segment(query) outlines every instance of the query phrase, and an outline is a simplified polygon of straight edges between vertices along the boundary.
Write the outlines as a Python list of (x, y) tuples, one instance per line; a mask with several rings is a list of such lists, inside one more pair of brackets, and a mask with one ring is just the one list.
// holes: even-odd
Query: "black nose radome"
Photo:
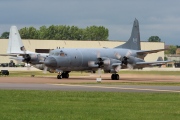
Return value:
[(52, 67), (57, 67), (57, 62), (55, 58), (53, 57), (47, 57), (45, 60), (44, 64), (46, 64), (44, 65), (51, 68)]

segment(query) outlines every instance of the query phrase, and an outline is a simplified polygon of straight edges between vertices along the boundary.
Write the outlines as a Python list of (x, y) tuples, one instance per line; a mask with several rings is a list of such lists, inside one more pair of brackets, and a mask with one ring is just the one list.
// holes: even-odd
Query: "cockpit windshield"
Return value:
[(55, 54), (55, 56), (59, 56), (59, 52), (55, 52), (54, 56)]
[(60, 56), (65, 56), (65, 53), (61, 52), (63, 53), (60, 53)]
[(52, 57), (54, 55), (54, 51), (50, 51), (49, 55), (50, 54)]
[(51, 50), (50, 55), (55, 56), (62, 56), (63, 57), (67, 55), (68, 54), (65, 54), (62, 50), (60, 51), (52, 51)]

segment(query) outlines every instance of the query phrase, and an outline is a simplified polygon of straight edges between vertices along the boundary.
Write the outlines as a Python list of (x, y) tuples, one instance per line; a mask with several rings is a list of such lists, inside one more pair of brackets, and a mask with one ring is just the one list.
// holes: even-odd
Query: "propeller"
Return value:
[(24, 52), (23, 57), (24, 59), (22, 61), (27, 63), (27, 70), (30, 70), (30, 65), (28, 65), (31, 59), (31, 56), (30, 55), (26, 53), (26, 50), (24, 46), (23, 46), (19, 49), (22, 49), (20, 50)]
[(93, 67), (98, 68), (96, 67), (101, 68), (105, 66), (103, 65), (109, 65), (110, 63), (110, 59), (104, 57), (100, 57), (100, 53), (98, 51), (97, 56), (97, 61), (89, 61), (88, 64), (89, 67)]
[[(121, 60), (122, 64), (123, 65), (127, 66), (129, 69), (133, 69), (134, 57), (130, 55), (132, 55), (132, 52), (129, 50), (126, 54), (125, 56), (121, 57), (121, 56), (119, 53), (115, 53), (116, 58), (120, 60)], [(122, 67), (118, 67), (117, 70), (120, 70), (118, 69)]]
[(94, 68), (92, 67), (97, 68), (98, 68), (98, 73), (101, 79), (101, 76), (102, 68), (107, 65), (110, 65), (110, 59), (105, 57), (101, 57), (99, 50), (97, 53), (97, 60), (95, 61), (90, 61), (88, 62), (88, 66)]

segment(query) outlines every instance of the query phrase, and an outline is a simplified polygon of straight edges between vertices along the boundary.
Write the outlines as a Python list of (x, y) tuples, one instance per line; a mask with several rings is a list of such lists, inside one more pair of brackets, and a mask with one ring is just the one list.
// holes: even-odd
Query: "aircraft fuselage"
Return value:
[[(128, 55), (126, 54), (131, 54), (131, 56), (137, 56), (135, 50), (123, 49), (119, 49), (113, 48), (115, 49), (110, 48), (92, 49), (82, 49), (84, 48), (78, 49), (73, 49), (63, 48), (65, 49), (60, 49), (52, 50), (50, 53), (49, 57), (45, 59), (51, 58), (51, 57), (55, 59), (56, 63), (56, 65), (54, 61), (54, 65), (52, 62), (52, 66), (47, 66), (53, 69), (59, 69), (65, 71), (74, 71), (91, 70), (96, 70), (97, 68), (90, 67), (88, 64), (88, 62), (93, 61), (97, 61), (97, 57), (98, 58), (116, 59), (117, 61), (117, 55), (116, 57), (117, 52), (121, 57)], [(111, 69), (107, 65), (105, 69)], [(113, 61), (111, 60), (110, 59), (111, 63), (110, 63), (111, 65)]]

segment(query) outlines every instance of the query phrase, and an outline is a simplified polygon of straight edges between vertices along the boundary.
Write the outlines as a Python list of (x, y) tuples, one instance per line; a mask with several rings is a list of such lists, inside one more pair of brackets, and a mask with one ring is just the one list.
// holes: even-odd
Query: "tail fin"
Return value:
[(137, 50), (141, 50), (140, 41), (140, 36), (139, 27), (139, 23), (137, 19), (135, 19), (134, 22), (131, 34), (131, 36), (127, 42), (122, 45), (115, 47), (116, 48), (123, 48)]
[(22, 52), (20, 48), (24, 46), (23, 45), (20, 35), (16, 26), (11, 26), (10, 30), (9, 41), (8, 46), (7, 53), (11, 54), (14, 53), (23, 53), (23, 50)]
[(26, 50), (22, 42), (22, 40), (20, 36), (19, 32), (16, 26), (11, 26), (10, 30), (9, 39), (8, 47), (7, 52), (9, 54), (24, 54), (24, 51), (26, 51), (26, 53), (33, 53), (35, 52), (27, 51)]

